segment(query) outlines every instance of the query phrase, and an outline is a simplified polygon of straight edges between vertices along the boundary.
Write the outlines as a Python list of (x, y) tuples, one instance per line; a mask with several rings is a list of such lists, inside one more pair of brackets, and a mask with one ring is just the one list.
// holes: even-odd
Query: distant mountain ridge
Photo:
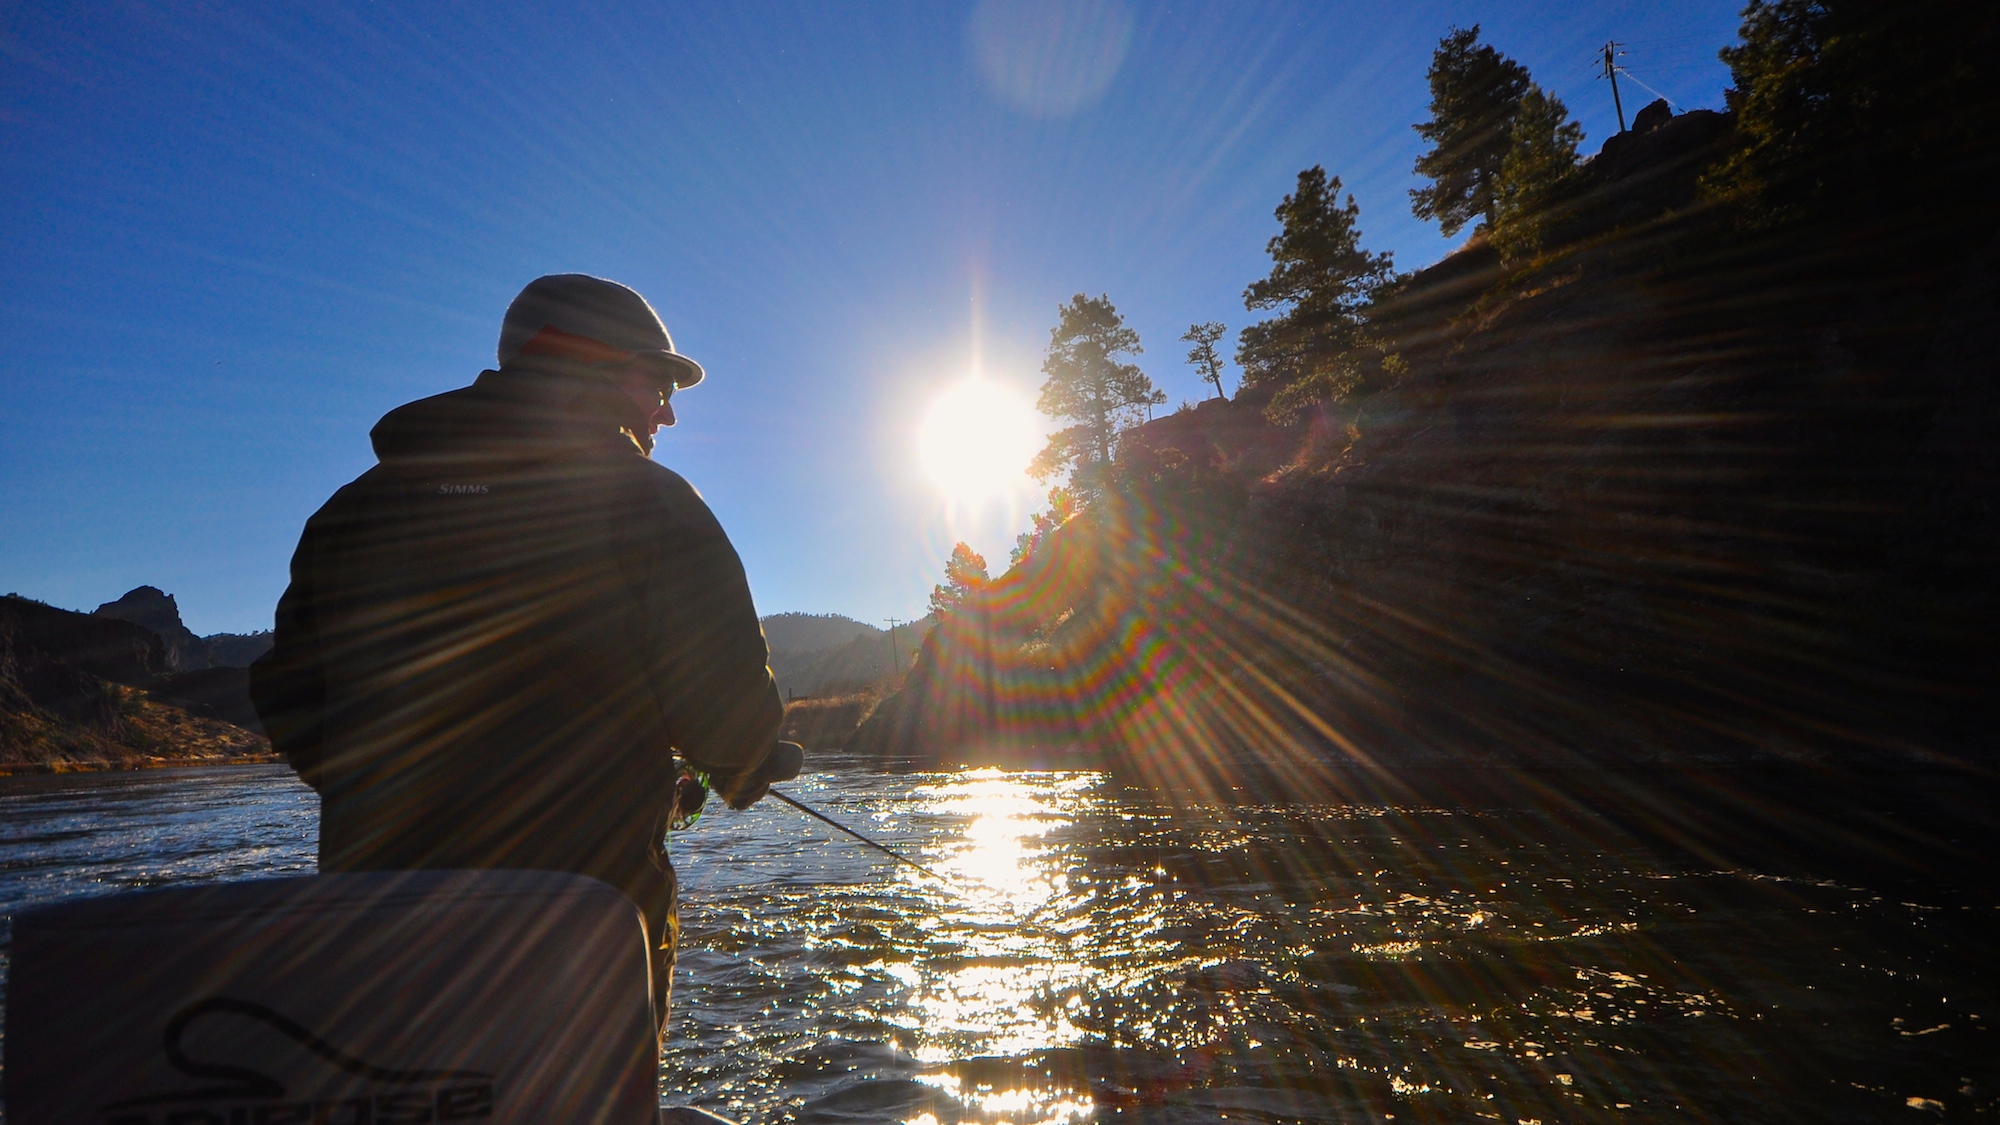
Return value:
[(892, 632), (837, 614), (782, 613), (761, 619), (771, 652), (771, 667), (781, 690), (789, 697), (855, 693), (890, 682), (909, 666), (934, 623), (930, 617), (898, 625)]
[(761, 621), (767, 642), (773, 652), (801, 653), (818, 651), (849, 643), (860, 636), (883, 636), (883, 631), (860, 621), (838, 614), (810, 614), (799, 612), (788, 612), (763, 617)]
[[(88, 613), (62, 609), (16, 595), (0, 596), (0, 774), (163, 764), (263, 760), (271, 752), (248, 694), (248, 665), (271, 647), (271, 633), (195, 635), (182, 620), (176, 599), (155, 586), (139, 586)], [(787, 698), (851, 697), (862, 701), (827, 744), (836, 744), (872, 708), (873, 697), (896, 686), (935, 623), (929, 618), (897, 626), (893, 633), (838, 614), (782, 613), (762, 619), (774, 673)]]

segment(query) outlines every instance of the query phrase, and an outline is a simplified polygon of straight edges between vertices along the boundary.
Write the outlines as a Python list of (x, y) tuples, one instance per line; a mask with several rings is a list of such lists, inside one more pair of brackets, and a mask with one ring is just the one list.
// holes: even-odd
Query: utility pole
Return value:
[(1609, 80), (1621, 133), (1626, 132), (1626, 125), (1622, 110), (1622, 101), (1620, 100), (1616, 78), (1617, 69), (1615, 61), (1618, 45), (1615, 41), (1608, 41), (1602, 50), (1603, 76)]
[(889, 639), (892, 651), (892, 674), (901, 672), (899, 650), (896, 644), (894, 630), (900, 622), (894, 616), (884, 619), (889, 627)]

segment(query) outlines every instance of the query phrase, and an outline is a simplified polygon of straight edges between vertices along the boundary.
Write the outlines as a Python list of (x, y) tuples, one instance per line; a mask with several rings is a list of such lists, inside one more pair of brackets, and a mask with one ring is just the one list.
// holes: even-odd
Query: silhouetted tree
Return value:
[(1032, 554), (1046, 536), (1076, 514), (1078, 507), (1077, 498), (1071, 490), (1058, 486), (1050, 489), (1047, 497), (1050, 507), (1048, 512), (1031, 514), (1032, 529), (1018, 535), (1010, 556), (1010, 565), (1017, 565)]
[(1964, 209), (1973, 223), (1990, 217), (1994, 178), (2000, 177), (2000, 85), (1991, 80), (1993, 46), (2000, 41), (2000, 5), (1962, 0), (1908, 0), (1899, 4), (1793, 0), (1752, 0), (1744, 10), (1739, 43), (1720, 52), (1732, 72), (1733, 86), (1726, 94), (1740, 140), (1739, 150), (1707, 179), (1711, 195), (1737, 198), (1762, 222), (1778, 222), (1815, 214), (1838, 214), (1873, 225), (1887, 212), (1935, 219), (1939, 208)]
[(957, 542), (945, 565), (945, 582), (934, 587), (929, 599), (929, 611), (941, 621), (949, 613), (960, 607), (968, 597), (990, 582), (986, 560), (963, 542)]
[(1300, 172), (1296, 188), (1274, 211), (1282, 230), (1266, 244), (1273, 263), (1271, 274), (1245, 288), (1245, 307), (1254, 310), (1284, 309), (1278, 316), (1245, 327), (1240, 334), (1237, 355), (1245, 386), (1279, 383), (1283, 406), (1274, 401), (1275, 417), (1287, 420), (1298, 404), (1347, 395), (1382, 357), (1366, 345), (1362, 316), (1367, 304), (1393, 277), (1392, 255), (1371, 253), (1361, 248), (1357, 204), (1350, 194), (1343, 206), (1339, 200), (1341, 181), (1318, 166)]
[(1529, 256), (1542, 250), (1556, 210), (1576, 180), (1577, 149), (1583, 135), (1580, 125), (1569, 119), (1564, 103), (1533, 84), (1522, 97), (1511, 134), (1511, 146), (1495, 183), (1495, 204), (1490, 235), (1497, 250), (1507, 259)]
[(1453, 236), (1465, 225), (1481, 218), (1490, 222), (1494, 211), (1494, 184), (1511, 144), (1511, 130), (1520, 100), (1531, 84), (1528, 69), (1478, 41), (1480, 26), (1453, 29), (1438, 42), (1428, 74), (1431, 120), (1413, 127), (1433, 148), (1416, 160), (1415, 171), (1433, 182), (1430, 186), (1411, 190), (1412, 210), (1419, 219), (1437, 219), (1445, 236)]
[(1186, 359), (1200, 373), (1202, 378), (1215, 386), (1218, 398), (1227, 399), (1227, 395), (1222, 386), (1222, 371), (1223, 361), (1214, 346), (1226, 332), (1225, 326), (1219, 322), (1206, 322), (1192, 325), (1180, 340), (1193, 344)]
[(1137, 366), (1119, 357), (1142, 353), (1139, 337), (1124, 321), (1106, 295), (1094, 299), (1078, 293), (1059, 312), (1042, 369), (1047, 376), (1036, 405), (1046, 415), (1075, 423), (1051, 435), (1047, 445), (1034, 459), (1029, 472), (1042, 481), (1068, 469), (1072, 488), (1084, 497), (1098, 495), (1108, 483), (1118, 431), (1140, 419), (1146, 406), (1165, 403), (1166, 397)]

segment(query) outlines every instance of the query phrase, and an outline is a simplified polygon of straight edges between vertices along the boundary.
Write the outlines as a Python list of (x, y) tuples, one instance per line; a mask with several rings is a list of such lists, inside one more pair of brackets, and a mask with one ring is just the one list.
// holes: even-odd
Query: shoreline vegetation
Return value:
[(32, 763), (0, 762), (0, 779), (190, 768), (224, 768), (244, 766), (278, 764), (282, 759), (273, 750), (259, 753), (209, 757), (138, 757), (115, 760), (75, 760)]
[(873, 712), (887, 692), (885, 688), (833, 696), (798, 699), (787, 702), (782, 738), (801, 744), (809, 751), (842, 749)]

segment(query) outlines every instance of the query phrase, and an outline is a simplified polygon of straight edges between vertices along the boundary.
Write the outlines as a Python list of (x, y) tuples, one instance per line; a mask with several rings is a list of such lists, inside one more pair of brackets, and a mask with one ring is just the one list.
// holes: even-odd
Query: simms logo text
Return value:
[(438, 490), (439, 494), (446, 495), (479, 494), (487, 494), (490, 490), (490, 486), (486, 484), (441, 484)]

